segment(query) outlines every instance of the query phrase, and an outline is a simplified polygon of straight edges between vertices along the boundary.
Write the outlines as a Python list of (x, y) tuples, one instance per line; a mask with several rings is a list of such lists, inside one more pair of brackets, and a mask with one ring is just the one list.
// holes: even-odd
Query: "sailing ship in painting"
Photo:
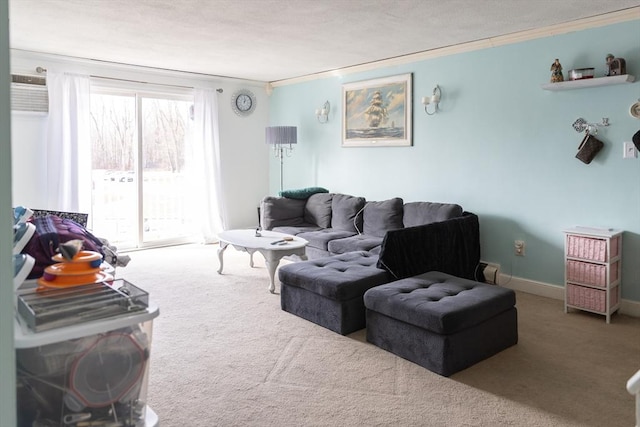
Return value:
[(384, 124), (388, 119), (388, 115), (387, 108), (384, 106), (382, 97), (381, 92), (378, 90), (374, 92), (371, 102), (369, 106), (364, 113), (369, 126), (369, 127), (374, 128), (378, 128), (380, 124)]
[(398, 93), (399, 85), (396, 84), (389, 87), (381, 87), (367, 91), (366, 100), (359, 105), (350, 105), (355, 111), (353, 117), (359, 116), (361, 120), (356, 121), (360, 126), (346, 127), (346, 139), (374, 139), (405, 138), (405, 133), (404, 127), (396, 127), (396, 120), (389, 120), (393, 114), (397, 119), (398, 107), (401, 103), (393, 103), (393, 111), (389, 111), (394, 97), (401, 96), (404, 98), (404, 93)]

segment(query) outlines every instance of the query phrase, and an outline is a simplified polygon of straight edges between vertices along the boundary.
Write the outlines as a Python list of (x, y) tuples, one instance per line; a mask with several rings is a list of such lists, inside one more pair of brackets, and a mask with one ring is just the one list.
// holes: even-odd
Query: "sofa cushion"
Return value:
[(318, 193), (310, 196), (307, 200), (304, 210), (304, 218), (305, 222), (317, 225), (322, 228), (331, 228), (332, 208), (332, 201), (333, 195), (326, 193)]
[(263, 229), (270, 230), (279, 225), (293, 226), (304, 224), (304, 208), (307, 200), (300, 200), (277, 197), (268, 196), (262, 199), (260, 206), (261, 212), (261, 225)]
[(333, 241), (328, 242), (328, 250), (333, 254), (340, 254), (355, 251), (370, 251), (382, 244), (383, 238), (370, 235), (361, 234), (350, 237), (332, 240)]
[(358, 215), (363, 208), (366, 202), (364, 198), (341, 194), (334, 194), (332, 198), (332, 209), (331, 228), (341, 230), (350, 231), (354, 233), (358, 230), (362, 230), (361, 217)]
[(392, 280), (391, 276), (384, 270), (376, 268), (377, 257), (367, 252), (352, 252), (344, 254), (308, 261), (289, 264), (280, 267), (278, 271), (280, 282), (290, 286), (302, 288), (314, 293), (334, 300), (343, 301), (355, 298), (361, 298), (365, 291), (375, 286), (387, 283)]
[(297, 234), (297, 236), (308, 241), (310, 247), (317, 248), (328, 252), (328, 243), (333, 240), (353, 236), (356, 232), (328, 228), (326, 229), (321, 229), (316, 231), (304, 232)]
[(382, 238), (390, 230), (403, 228), (403, 200), (400, 198), (393, 198), (385, 201), (371, 202), (367, 202), (363, 212), (363, 230), (364, 234)]
[(404, 205), (403, 222), (405, 227), (412, 227), (442, 221), (461, 216), (463, 212), (462, 206), (456, 204), (452, 204), (428, 202), (409, 202)]

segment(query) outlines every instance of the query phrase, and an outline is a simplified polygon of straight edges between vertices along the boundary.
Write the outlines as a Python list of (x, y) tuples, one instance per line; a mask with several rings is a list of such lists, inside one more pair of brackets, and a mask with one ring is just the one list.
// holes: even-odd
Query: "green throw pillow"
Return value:
[(311, 195), (319, 193), (326, 193), (330, 192), (326, 189), (321, 187), (310, 187), (306, 188), (293, 190), (285, 190), (280, 192), (279, 195), (282, 197), (293, 199), (304, 200), (310, 197)]

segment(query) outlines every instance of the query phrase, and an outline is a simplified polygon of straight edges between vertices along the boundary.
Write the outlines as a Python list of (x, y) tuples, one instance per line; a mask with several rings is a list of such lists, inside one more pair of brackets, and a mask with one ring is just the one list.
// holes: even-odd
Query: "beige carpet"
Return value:
[(160, 315), (154, 322), (148, 401), (164, 427), (229, 426), (610, 426), (634, 426), (634, 399), (626, 392), (625, 383), (640, 367), (640, 319), (615, 314), (608, 326), (603, 317), (580, 312), (564, 314), (562, 302), (523, 293), (517, 295), (520, 343), (447, 379), (367, 343), (364, 330), (344, 337), (281, 310), (279, 296), (268, 293), (267, 273), (261, 255), (255, 254), (256, 268), (248, 267), (248, 255), (230, 248), (225, 252), (225, 273), (218, 276), (217, 245), (190, 245), (133, 252), (131, 263), (117, 274), (148, 291), (160, 308)]

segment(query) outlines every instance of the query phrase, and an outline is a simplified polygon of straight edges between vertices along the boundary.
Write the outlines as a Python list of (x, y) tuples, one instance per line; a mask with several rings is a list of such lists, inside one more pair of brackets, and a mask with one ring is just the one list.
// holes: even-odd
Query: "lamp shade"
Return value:
[(266, 138), (265, 142), (270, 145), (274, 145), (297, 144), (297, 127), (293, 126), (274, 126), (272, 127), (266, 127)]

